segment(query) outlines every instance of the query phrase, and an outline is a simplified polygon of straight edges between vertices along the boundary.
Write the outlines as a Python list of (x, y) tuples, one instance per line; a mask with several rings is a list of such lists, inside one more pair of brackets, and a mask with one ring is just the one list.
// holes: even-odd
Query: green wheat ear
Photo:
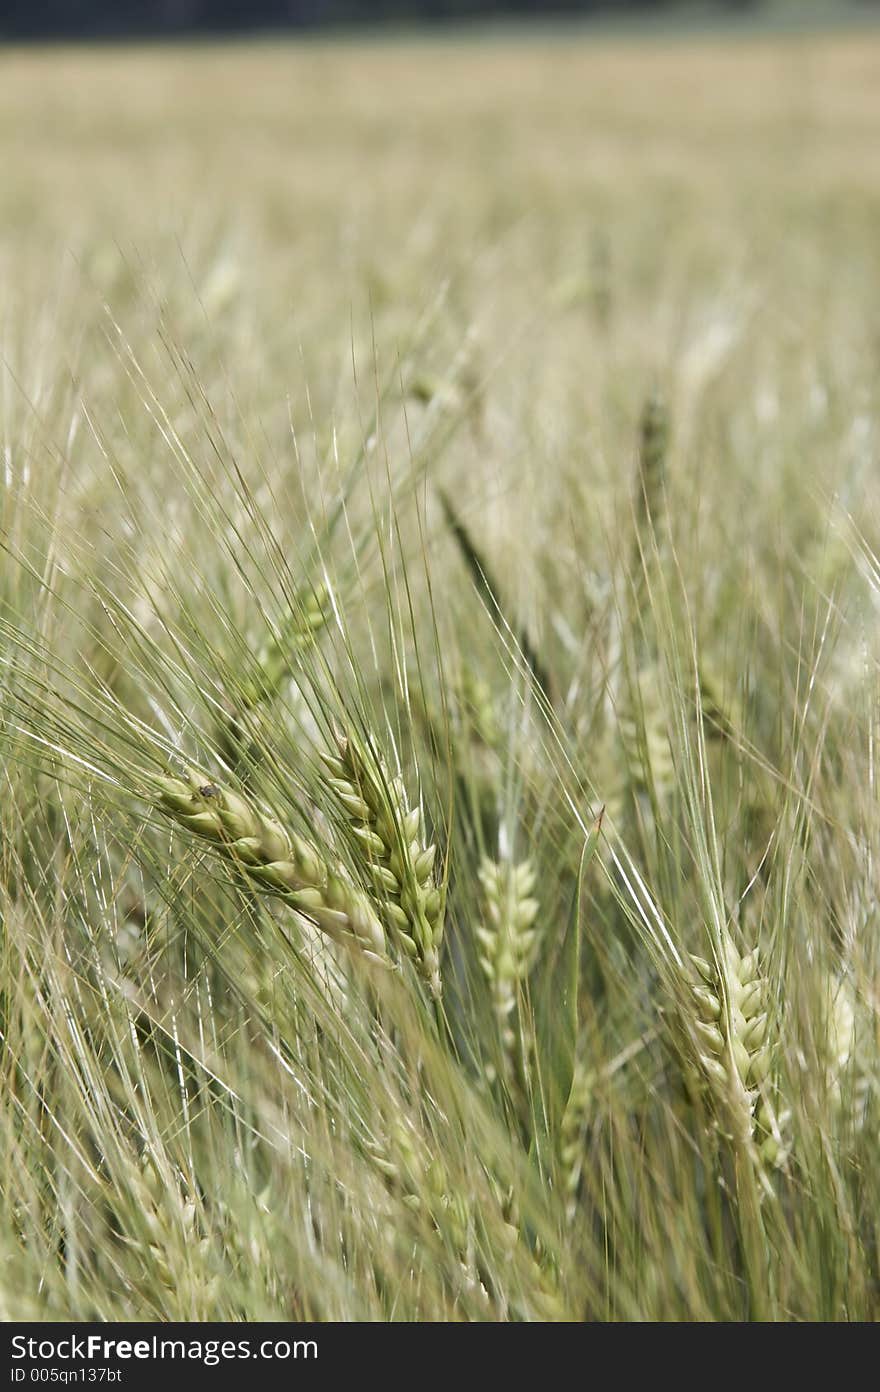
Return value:
[(594, 1072), (586, 1067), (582, 1060), (577, 1059), (570, 1094), (563, 1117), (559, 1145), (562, 1186), (566, 1217), (569, 1222), (573, 1220), (576, 1212), (585, 1156), (585, 1139), (587, 1126), (592, 1109), (596, 1077)]
[(690, 959), (696, 976), (687, 984), (693, 1011), (688, 1030), (695, 1047), (694, 1061), (712, 1103), (721, 1129), (739, 1142), (754, 1143), (763, 1162), (781, 1167), (789, 1153), (782, 1131), (788, 1115), (777, 1108), (770, 1079), (772, 1058), (766, 978), (761, 974), (757, 949), (741, 955), (728, 932), (723, 932), (720, 959), (716, 964), (692, 954)]
[(825, 1015), (821, 1054), (828, 1097), (839, 1122), (852, 1132), (859, 1133), (864, 1129), (871, 1100), (872, 1084), (867, 1045), (870, 1036), (858, 996), (849, 977), (827, 973), (823, 991)]
[(453, 692), (454, 705), (463, 738), (473, 737), (488, 749), (495, 750), (502, 739), (503, 731), (498, 705), (489, 682), (476, 671), (471, 664), (464, 663)]
[(540, 905), (533, 895), (536, 883), (536, 871), (529, 860), (516, 865), (508, 861), (497, 862), (484, 857), (478, 872), (482, 893), (482, 921), (475, 931), (480, 950), (479, 961), (489, 985), (505, 1071), (509, 1073), (513, 1068), (516, 1038), (511, 1021), (516, 1005), (518, 991), (533, 964), (539, 944), (539, 934), (535, 927)]
[(331, 608), (330, 592), (324, 583), (302, 589), (295, 597), (290, 612), (282, 626), (265, 642), (256, 654), (257, 673), (242, 679), (236, 691), (243, 709), (247, 710), (276, 695), (286, 677), (290, 675), (297, 657), (312, 647), (326, 622)]
[(352, 827), (384, 912), (403, 951), (413, 961), (435, 1000), (442, 994), (440, 951), (444, 931), (445, 893), (435, 875), (436, 845), (426, 843), (421, 807), (410, 805), (402, 778), (390, 774), (382, 758), (368, 744), (353, 733), (337, 733), (337, 753), (321, 755), (330, 775), (330, 784)]
[(666, 493), (668, 452), (670, 432), (668, 412), (663, 398), (656, 393), (645, 402), (639, 426), (639, 439), (634, 502), (634, 527), (631, 546), (631, 573), (633, 580), (631, 623), (635, 626), (637, 646), (646, 645), (651, 651), (657, 647), (649, 601), (654, 577), (658, 567), (663, 567), (668, 554), (667, 500)]
[(640, 668), (624, 698), (618, 724), (618, 733), (626, 776), (632, 787), (654, 793), (660, 799), (669, 798), (675, 785), (675, 766), (667, 729), (660, 677), (655, 663), (648, 663)]
[(638, 473), (639, 488), (637, 502), (637, 510), (640, 522), (647, 522), (656, 530), (664, 514), (667, 458), (670, 434), (669, 414), (664, 398), (655, 392), (646, 402), (641, 416)]
[(159, 807), (183, 828), (211, 843), (221, 856), (236, 866), (257, 889), (282, 899), (316, 924), (328, 937), (358, 950), (371, 960), (388, 965), (384, 929), (369, 899), (349, 878), (341, 866), (332, 864), (317, 848), (262, 811), (251, 798), (221, 787), (199, 771), (188, 769), (186, 780), (171, 778), (156, 779)]

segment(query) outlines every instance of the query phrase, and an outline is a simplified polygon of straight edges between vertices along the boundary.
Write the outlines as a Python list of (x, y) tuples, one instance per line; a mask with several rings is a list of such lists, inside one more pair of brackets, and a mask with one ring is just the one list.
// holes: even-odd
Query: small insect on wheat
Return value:
[(321, 931), (337, 941), (356, 948), (371, 960), (387, 963), (384, 930), (368, 897), (352, 882), (340, 865), (335, 864), (313, 845), (258, 808), (252, 800), (218, 785), (191, 768), (185, 779), (163, 778), (156, 781), (159, 808), (190, 832), (206, 840), (258, 888), (280, 898), (314, 922)]

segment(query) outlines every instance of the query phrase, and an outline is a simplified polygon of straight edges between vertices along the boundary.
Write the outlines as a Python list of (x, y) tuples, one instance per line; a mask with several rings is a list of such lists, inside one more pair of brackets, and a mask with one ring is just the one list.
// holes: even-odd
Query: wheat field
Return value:
[(0, 279), (2, 294), (0, 561), (0, 1313), (6, 1320), (872, 1320), (880, 1314), (880, 833), (876, 763), (880, 716), (880, 38), (864, 34), (648, 42), (562, 32), (527, 36), (7, 51), (0, 54)]

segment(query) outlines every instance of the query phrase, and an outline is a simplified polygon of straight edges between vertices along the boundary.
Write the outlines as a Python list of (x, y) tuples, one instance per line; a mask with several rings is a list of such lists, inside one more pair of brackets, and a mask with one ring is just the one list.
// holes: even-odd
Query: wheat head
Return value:
[(482, 892), (483, 921), (475, 932), (481, 950), (479, 960), (491, 990), (492, 1004), (501, 1042), (505, 1068), (509, 1069), (513, 1060), (516, 1039), (511, 1020), (516, 1003), (517, 991), (532, 965), (538, 943), (538, 933), (534, 926), (539, 910), (538, 901), (532, 897), (536, 882), (535, 869), (528, 860), (516, 865), (508, 861), (497, 862), (485, 857), (477, 870)]
[(157, 781), (158, 806), (184, 828), (211, 843), (224, 858), (231, 862), (258, 888), (279, 897), (315, 923), (329, 938), (357, 948), (371, 960), (388, 964), (384, 929), (367, 895), (350, 880), (341, 866), (332, 864), (318, 849), (260, 810), (250, 798), (223, 788), (195, 769), (188, 769), (186, 780), (167, 777)]
[(780, 1167), (788, 1154), (782, 1131), (786, 1118), (774, 1105), (769, 1079), (772, 1059), (767, 1004), (767, 981), (761, 974), (757, 949), (740, 955), (729, 933), (724, 931), (718, 963), (711, 963), (693, 953), (690, 958), (697, 974), (688, 987), (694, 1011), (691, 1023), (698, 1067), (713, 1100), (722, 1129), (729, 1130), (737, 1141), (756, 1144), (761, 1160)]
[(426, 844), (420, 806), (410, 806), (402, 779), (390, 776), (382, 758), (354, 734), (337, 734), (337, 753), (322, 755), (330, 776), (330, 783), (347, 816), (364, 854), (370, 873), (399, 944), (426, 981), (432, 996), (438, 1000), (442, 992), (439, 951), (444, 930), (444, 893), (434, 876), (436, 846)]

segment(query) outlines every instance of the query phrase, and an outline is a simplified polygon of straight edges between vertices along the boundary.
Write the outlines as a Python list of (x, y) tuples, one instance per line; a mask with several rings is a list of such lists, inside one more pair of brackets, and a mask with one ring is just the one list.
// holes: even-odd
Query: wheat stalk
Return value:
[(279, 897), (308, 918), (331, 939), (359, 949), (370, 960), (388, 964), (383, 927), (367, 895), (351, 882), (341, 866), (331, 864), (315, 847), (260, 810), (252, 800), (220, 786), (196, 770), (188, 769), (186, 780), (167, 777), (157, 780), (159, 808), (190, 832), (212, 843), (222, 856), (236, 865), (258, 888)]
[(343, 807), (365, 856), (372, 878), (399, 943), (424, 978), (433, 997), (438, 1000), (442, 992), (439, 952), (444, 930), (444, 893), (434, 876), (436, 846), (426, 844), (420, 806), (410, 806), (402, 778), (390, 776), (382, 758), (354, 734), (337, 733), (337, 753), (321, 755), (330, 775), (330, 784)]

